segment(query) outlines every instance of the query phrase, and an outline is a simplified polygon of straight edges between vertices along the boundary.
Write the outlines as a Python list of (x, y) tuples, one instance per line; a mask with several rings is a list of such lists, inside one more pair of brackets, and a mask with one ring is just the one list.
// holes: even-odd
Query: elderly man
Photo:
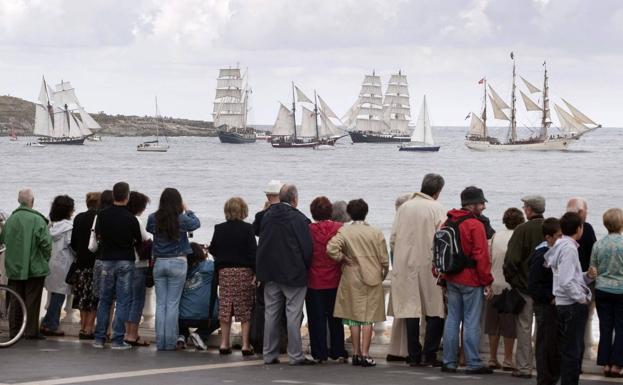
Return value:
[(307, 284), (307, 272), (310, 265), (312, 253), (312, 240), (309, 228), (310, 220), (296, 208), (298, 204), (298, 192), (295, 186), (286, 184), (281, 189), (279, 195), (280, 203), (272, 205), (265, 213), (261, 221), (259, 242), (256, 257), (256, 275), (258, 280), (264, 283), (265, 320), (263, 353), (264, 363), (269, 364), (279, 363), (279, 321), (282, 309), (285, 305), (287, 323), (288, 345), (287, 349), (290, 365), (310, 365), (316, 363), (306, 358), (303, 353), (300, 329), (302, 313)]
[[(412, 366), (441, 366), (441, 362), (436, 359), (443, 330), (444, 307), (442, 289), (431, 274), (433, 253), (431, 248), (435, 232), (446, 219), (446, 211), (437, 200), (444, 185), (444, 178), (437, 174), (426, 174), (423, 179), (420, 191), (413, 194), (413, 198), (401, 205), (397, 212), (390, 239), (390, 247), (393, 252), (393, 266), (391, 282), (391, 306), (394, 318), (405, 319), (408, 351), (407, 363)], [(420, 320), (424, 316), (426, 321), (426, 333), (423, 350), (419, 341), (420, 331)]]
[(533, 359), (532, 336), (533, 308), (533, 301), (528, 292), (528, 278), (530, 259), (536, 247), (544, 241), (542, 226), (544, 220), (543, 215), (545, 208), (545, 198), (539, 195), (530, 195), (522, 198), (524, 212), (528, 221), (518, 226), (515, 230), (509, 241), (503, 268), (505, 278), (512, 288), (517, 290), (526, 303), (516, 318), (517, 347), (516, 351), (516, 367), (511, 376), (528, 379), (532, 377)]
[[(578, 253), (582, 271), (586, 273), (588, 270), (593, 246), (597, 240), (594, 229), (590, 223), (586, 222), (588, 211), (586, 199), (575, 197), (569, 200), (565, 211), (578, 213), (583, 223), (583, 232), (582, 236), (578, 241)], [(588, 309), (588, 320), (586, 324), (584, 343), (581, 353), (582, 358), (586, 352), (586, 359), (592, 359), (590, 350), (586, 350), (584, 346), (592, 346), (593, 342), (592, 333), (592, 321), (595, 311), (595, 300), (590, 302)], [(590, 286), (594, 299), (594, 284), (591, 284)]]
[(265, 208), (257, 213), (256, 214), (254, 219), (253, 224), (254, 231), (256, 236), (259, 236), (262, 218), (269, 207), (280, 202), (279, 199), (279, 192), (283, 185), (279, 180), (271, 180), (266, 188), (264, 192), (266, 195), (267, 201), (265, 204)]
[[(49, 272), (48, 262), (51, 256), (52, 246), (52, 241), (47, 224), (47, 219), (40, 213), (33, 209), (34, 201), (34, 196), (31, 189), (20, 190), (17, 198), (20, 205), (8, 218), (0, 236), (0, 242), (6, 245), (5, 263), (8, 286), (16, 291), (25, 301), (28, 315), (25, 333), (26, 339), (46, 339), (39, 331), (39, 316), (41, 297), (45, 278)], [(21, 325), (23, 315), (15, 307), (11, 307), (9, 318), (11, 336), (16, 335)]]

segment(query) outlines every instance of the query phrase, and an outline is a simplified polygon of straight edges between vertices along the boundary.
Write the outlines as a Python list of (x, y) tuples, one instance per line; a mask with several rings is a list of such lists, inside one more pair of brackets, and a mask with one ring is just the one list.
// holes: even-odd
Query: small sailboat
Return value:
[(399, 147), (399, 151), (430, 152), (434, 152), (439, 151), (440, 146), (435, 146), (432, 133), (432, 127), (430, 122), (426, 99), (424, 95), (422, 106), (418, 116), (417, 124), (412, 134), (410, 142), (401, 144)]
[(169, 145), (165, 135), (163, 143), (160, 139), (159, 132), (160, 119), (161, 117), (159, 113), (158, 105), (156, 96), (155, 100), (156, 114), (155, 118), (156, 126), (156, 139), (151, 141), (147, 141), (142, 143), (137, 146), (137, 151), (142, 152), (167, 152), (169, 148)]
[(35, 148), (45, 148), (46, 146), (38, 142), (29, 142), (25, 144), (25, 146)]

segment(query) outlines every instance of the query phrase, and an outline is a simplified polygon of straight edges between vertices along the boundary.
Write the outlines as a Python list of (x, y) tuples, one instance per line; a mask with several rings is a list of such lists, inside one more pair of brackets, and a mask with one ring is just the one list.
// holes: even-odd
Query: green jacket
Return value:
[(505, 280), (509, 283), (511, 287), (519, 290), (524, 293), (528, 293), (528, 276), (531, 257), (537, 245), (544, 241), (544, 237), (542, 231), (542, 225), (544, 220), (542, 216), (538, 216), (518, 226), (514, 231), (509, 241), (504, 261), (503, 270)]
[(0, 242), (6, 246), (5, 257), (5, 265), (7, 278), (14, 280), (25, 280), (30, 278), (47, 276), (49, 272), (48, 262), (50, 258), (52, 249), (52, 239), (48, 230), (47, 219), (40, 213), (26, 206), (22, 205), (13, 212), (6, 222), (0, 236)]

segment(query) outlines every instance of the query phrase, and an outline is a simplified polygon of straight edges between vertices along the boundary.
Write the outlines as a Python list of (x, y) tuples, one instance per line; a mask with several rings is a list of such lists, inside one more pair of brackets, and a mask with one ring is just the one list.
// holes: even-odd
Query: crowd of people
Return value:
[[(64, 335), (59, 325), (62, 307), (68, 295), (73, 294), (73, 308), (80, 309), (80, 339), (93, 340), (93, 347), (123, 350), (150, 344), (138, 335), (147, 287), (156, 286), (156, 346), (158, 350), (184, 349), (189, 341), (198, 349), (205, 349), (208, 336), (220, 327), (220, 355), (232, 354), (230, 338), (232, 322), (241, 322), (242, 356), (262, 353), (265, 364), (278, 364), (284, 333), (287, 337), (287, 354), (290, 365), (311, 365), (332, 360), (363, 367), (376, 365), (370, 351), (374, 323), (386, 320), (383, 283), (389, 274), (391, 285), (387, 314), (394, 317), (387, 361), (404, 361), (410, 366), (439, 366), (443, 372), (454, 373), (463, 365), (467, 374), (488, 374), (496, 370), (510, 371), (513, 377), (532, 378), (535, 357), (537, 384), (578, 384), (584, 352), (587, 320), (596, 307), (600, 333), (597, 361), (607, 377), (621, 377), (623, 357), (623, 210), (611, 208), (602, 215), (608, 235), (598, 241), (587, 219), (587, 203), (581, 198), (571, 198), (563, 216), (545, 218), (545, 199), (538, 194), (522, 197), (523, 209), (509, 208), (501, 216), (505, 228), (495, 231), (484, 213), (487, 201), (482, 188), (467, 186), (460, 194), (461, 207), (447, 211), (438, 200), (445, 183), (441, 175), (427, 173), (418, 192), (399, 197), (388, 246), (382, 231), (366, 222), (369, 207), (363, 199), (333, 202), (321, 195), (310, 202), (311, 221), (299, 209), (298, 191), (294, 185), (271, 181), (265, 191), (267, 201), (264, 209), (256, 214), (252, 224), (245, 222), (249, 209), (242, 197), (229, 198), (224, 206), (224, 222), (216, 225), (207, 250), (189, 239), (201, 225), (199, 218), (187, 207), (179, 191), (171, 187), (163, 190), (156, 211), (141, 219), (151, 199), (120, 181), (112, 189), (86, 195), (87, 210), (74, 217), (74, 199), (64, 194), (53, 199), (48, 218), (33, 209), (34, 195), (29, 188), (18, 193), (19, 207), (4, 221), (0, 241), (5, 247), (5, 270), (9, 285), (24, 297), (29, 315), (38, 315), (43, 287), (50, 293), (46, 313), (40, 324), (37, 316), (28, 316), (25, 338), (34, 339)], [(312, 360), (306, 357), (302, 349), (301, 328), (305, 305)], [(490, 358), (486, 363), (481, 360), (481, 330), (488, 336)], [(451, 253), (437, 245), (448, 234), (453, 235)], [(18, 331), (20, 314), (11, 314), (11, 334)], [(352, 357), (346, 352), (344, 326), (349, 327)], [(502, 363), (497, 359), (500, 339), (505, 343)], [(454, 257), (452, 268), (440, 265), (440, 259)], [(264, 326), (260, 332), (250, 330), (256, 322)], [(536, 337), (533, 345), (533, 318), (536, 322)]]

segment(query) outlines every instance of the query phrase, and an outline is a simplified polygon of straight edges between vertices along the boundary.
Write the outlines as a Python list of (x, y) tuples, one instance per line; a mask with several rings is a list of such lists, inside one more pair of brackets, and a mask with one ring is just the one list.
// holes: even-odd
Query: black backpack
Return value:
[(476, 266), (475, 261), (463, 253), (460, 240), (459, 225), (467, 219), (475, 219), (475, 215), (468, 215), (461, 218), (456, 221), (452, 221), (449, 214), (448, 219), (443, 227), (439, 230), (435, 232), (433, 243), (433, 265), (439, 273), (446, 274), (455, 274), (459, 273), (464, 269), (469, 267), (472, 268)]

